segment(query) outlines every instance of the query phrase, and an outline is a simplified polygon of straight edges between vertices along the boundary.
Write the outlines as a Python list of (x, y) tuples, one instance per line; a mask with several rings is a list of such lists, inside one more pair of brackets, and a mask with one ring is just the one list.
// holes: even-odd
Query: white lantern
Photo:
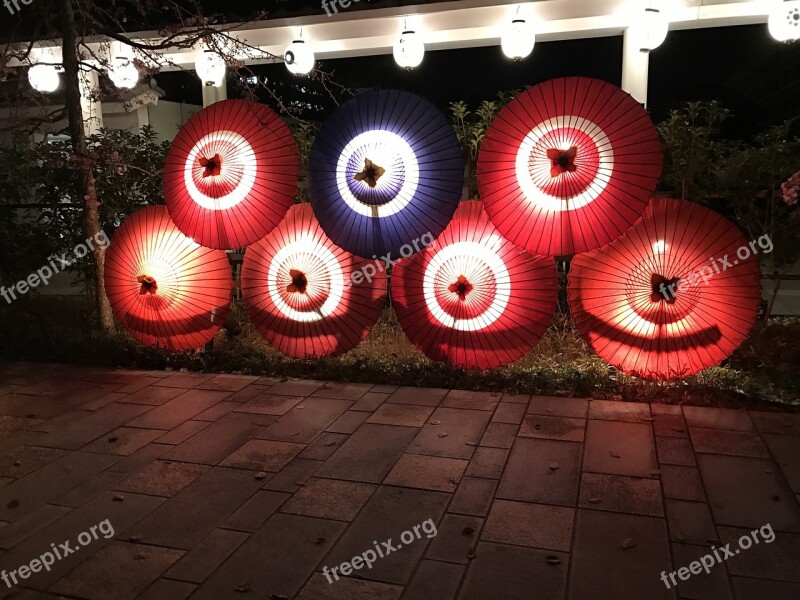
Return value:
[(790, 0), (788, 1), (777, 1), (769, 16), (768, 25), (770, 33), (775, 39), (782, 42), (800, 40), (800, 0)]
[(139, 72), (132, 60), (128, 57), (123, 56), (119, 56), (113, 59), (108, 71), (108, 76), (117, 88), (122, 89), (132, 89), (138, 83), (139, 77)]
[(532, 26), (523, 19), (515, 18), (506, 28), (501, 37), (501, 48), (504, 54), (509, 58), (516, 60), (520, 60), (526, 57), (531, 53), (535, 43), (535, 33)]
[(31, 67), (28, 71), (28, 76), (31, 86), (38, 91), (44, 93), (52, 93), (59, 87), (60, 81), (57, 68), (53, 65), (37, 64)]
[(412, 69), (420, 65), (423, 59), (425, 51), (425, 45), (419, 34), (412, 30), (405, 30), (394, 45), (393, 50), (393, 55), (396, 62), (401, 68)]
[(647, 7), (637, 13), (636, 18), (631, 26), (631, 32), (634, 42), (642, 52), (649, 52), (659, 47), (666, 39), (669, 29), (669, 22), (667, 18), (660, 9), (652, 7)]
[(315, 56), (313, 51), (309, 45), (303, 40), (295, 40), (288, 46), (284, 52), (284, 61), (287, 68), (291, 73), (303, 75), (307, 74), (314, 68), (315, 60)]
[(206, 50), (196, 59), (195, 68), (197, 74), (206, 86), (220, 86), (224, 80), (226, 72), (226, 64), (223, 58), (218, 54), (212, 50)]

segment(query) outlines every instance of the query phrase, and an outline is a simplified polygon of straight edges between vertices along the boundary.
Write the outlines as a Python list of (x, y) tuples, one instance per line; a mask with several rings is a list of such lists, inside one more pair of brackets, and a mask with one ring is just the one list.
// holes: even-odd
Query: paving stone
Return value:
[(456, 595), (464, 570), (463, 566), (438, 561), (422, 560), (417, 570), (405, 590), (403, 600), (455, 600)]
[(575, 540), (570, 571), (569, 600), (626, 599), (674, 599), (674, 592), (666, 589), (659, 577), (660, 571), (670, 568), (671, 561), (665, 521), (660, 518), (578, 509)]
[(497, 499), (492, 506), (481, 539), (489, 541), (569, 552), (573, 524), (574, 509), (537, 504), (515, 502)]
[(732, 580), (737, 600), (763, 600), (767, 598), (770, 600), (796, 600), (800, 595), (800, 584), (785, 582), (781, 582), (737, 577), (733, 577)]
[(484, 411), (475, 411), (463, 409), (443, 408), (438, 408), (416, 437), (410, 447), (408, 452), (413, 453), (452, 458), (467, 459), (471, 457), (483, 434), (491, 417)]
[(234, 375), (228, 374), (221, 374), (204, 381), (195, 388), (202, 389), (235, 392), (245, 388), (259, 379), (257, 376)]
[(492, 422), (498, 423), (517, 424), (521, 423), (526, 411), (526, 407), (524, 404), (505, 402), (501, 401), (498, 406), (492, 418)]
[(15, 450), (0, 456), (0, 476), (19, 478), (24, 476), (66, 455), (67, 451), (60, 449), (48, 448), (36, 446), (23, 446)]
[(510, 403), (523, 404), (527, 406), (530, 402), (531, 396), (527, 394), (502, 394), (501, 401)]
[(350, 409), (353, 410), (371, 412), (376, 410), (389, 398), (390, 394), (388, 393), (378, 393), (371, 391), (362, 396)]
[(412, 441), (417, 432), (412, 428), (397, 426), (365, 424), (338, 449), (319, 471), (319, 476), (380, 484)]
[(476, 548), (483, 523), (483, 519), (469, 516), (446, 514), (437, 529), (437, 535), (431, 540), (426, 553), (427, 558), (441, 561), (464, 564), (468, 564), (468, 555)]
[(117, 461), (119, 457), (81, 452), (73, 452), (1, 488), (0, 489), (0, 520), (14, 521), (35, 510), (51, 500), (57, 498), (74, 487), (85, 482)]
[(244, 412), (280, 416), (285, 414), (306, 399), (301, 396), (286, 396), (276, 395), (269, 393), (264, 393), (249, 400), (235, 410), (239, 412)]
[[(482, 542), (478, 546), (476, 558), (471, 562), (466, 575), (459, 600), (486, 600), (500, 597), (496, 594), (501, 591), (503, 600), (530, 600), (534, 598), (558, 600), (564, 597), (570, 555), (563, 553)], [(548, 558), (560, 560), (557, 564), (548, 564)]]
[[(678, 584), (677, 588), (682, 599), (693, 600), (733, 600), (733, 596), (728, 578), (727, 572), (724, 564), (716, 564), (707, 574), (704, 570), (695, 575), (690, 570), (686, 581), (680, 579), (680, 572), (674, 576)], [(691, 564), (707, 554), (710, 554), (710, 548), (681, 544), (672, 544), (676, 572), (683, 568), (690, 568)], [(671, 588), (675, 587), (669, 575), (669, 570), (665, 569), (667, 573), (667, 578)], [(683, 571), (684, 577), (686, 577), (686, 571)], [(697, 571), (698, 565), (693, 568)]]
[(173, 446), (157, 443), (151, 443), (130, 455), (120, 460), (111, 466), (109, 470), (117, 472), (129, 473), (133, 473), (155, 460), (170, 450)]
[(157, 579), (160, 575), (183, 555), (183, 551), (115, 541), (89, 558), (58, 582), (52, 589), (56, 592), (69, 595), (93, 598), (114, 598), (118, 600), (133, 600)]
[(375, 385), (370, 389), (370, 392), (378, 393), (391, 394), (398, 390), (400, 386), (390, 385), (386, 385), (381, 384)]
[[(744, 529), (740, 528), (718, 527), (720, 537), (723, 543), (730, 543), (731, 549), (741, 549), (740, 553), (726, 561), (726, 565), (731, 575), (800, 583), (800, 571), (797, 567), (800, 563), (800, 535), (783, 531), (774, 531), (777, 527), (766, 518), (758, 527)], [(745, 535), (752, 541), (751, 533), (752, 529), (759, 529), (758, 544), (754, 543), (746, 550), (740, 540)], [(773, 534), (768, 533), (772, 526)], [(769, 538), (772, 542), (766, 543)]]
[(679, 499), (693, 501), (704, 502), (706, 499), (703, 489), (703, 484), (700, 477), (700, 473), (697, 468), (669, 465), (661, 465), (661, 479), (665, 498)]
[(21, 542), (36, 534), (41, 530), (65, 515), (72, 510), (68, 507), (55, 506), (47, 504), (14, 522), (3, 527), (0, 533), (0, 548), (4, 549), (8, 549), (12, 548)]
[(760, 432), (764, 433), (773, 434), (800, 435), (800, 413), (791, 414), (761, 411), (749, 411), (751, 418)]
[(118, 389), (117, 391), (121, 393), (130, 394), (137, 392), (157, 383), (163, 379), (163, 378), (141, 375), (143, 376), (134, 376), (135, 378)]
[(113, 488), (119, 491), (168, 497), (172, 497), (203, 474), (208, 471), (209, 466), (161, 460), (155, 460), (118, 484)]
[(478, 447), (471, 459), (467, 468), (466, 474), (472, 477), (480, 477), (494, 479), (500, 479), (509, 453), (508, 449), (503, 449), (483, 447)]
[(185, 388), (189, 389), (194, 388), (207, 381), (213, 378), (214, 374), (196, 373), (188, 372), (184, 371), (180, 371), (160, 380), (154, 385), (159, 386)]
[(666, 499), (666, 512), (671, 538), (675, 542), (690, 544), (707, 545), (710, 540), (718, 539), (716, 533), (709, 508), (706, 503)]
[(401, 387), (388, 398), (386, 402), (393, 403), (423, 405), (438, 407), (450, 390), (437, 388)]
[(352, 401), (315, 398), (309, 398), (302, 402), (265, 429), (258, 437), (266, 439), (305, 443), (309, 443), (352, 405)]
[(683, 406), (683, 411), (687, 424), (691, 427), (699, 427), (745, 431), (751, 431), (754, 429), (753, 424), (747, 412), (742, 409), (715, 408), (710, 407)]
[(458, 390), (450, 390), (442, 402), (442, 407), (465, 409), (490, 411), (494, 411), (497, 407), (500, 400), (501, 394), (496, 392), (485, 392)]
[(687, 466), (694, 466), (696, 465), (692, 448), (690, 441), (686, 438), (666, 437), (656, 437), (655, 439), (659, 463), (664, 464)]
[(326, 382), (311, 380), (285, 380), (277, 383), (271, 387), (270, 392), (272, 394), (288, 396), (295, 396), (308, 397), (323, 386)]
[(194, 417), (195, 420), (202, 421), (213, 422), (218, 420), (240, 406), (240, 403), (233, 401), (227, 400), (218, 403)]
[(145, 429), (129, 427), (120, 427), (106, 434), (81, 448), (81, 451), (128, 456), (150, 443), (164, 435), (164, 430)]
[(661, 404), (653, 402), (650, 406), (650, 408), (652, 415), (677, 415), (681, 417), (682, 413), (680, 405)]
[(421, 526), (429, 520), (438, 523), (450, 498), (449, 494), (423, 490), (383, 486), (377, 490), (322, 563), (328, 567), (337, 566), (374, 547), (374, 542), (390, 541), (395, 546), (400, 542), (402, 548), (391, 552), (373, 564), (372, 569), (359, 571), (357, 577), (402, 585), (407, 582), (426, 549), (429, 534), (420, 529), (421, 538), (409, 544), (401, 544), (400, 537), (404, 532), (412, 530), (414, 525)]
[(126, 475), (122, 473), (111, 471), (104, 471), (92, 477), (83, 484), (78, 486), (50, 501), (53, 504), (70, 507), (78, 507), (83, 505), (100, 494), (102, 494), (115, 487)]
[(369, 415), (367, 413), (348, 410), (328, 427), (326, 431), (337, 433), (351, 434), (366, 421)]
[(165, 444), (176, 445), (180, 444), (211, 424), (211, 422), (194, 420), (189, 420), (163, 435), (156, 440), (159, 444)]
[(104, 435), (151, 409), (149, 407), (129, 404), (112, 404), (84, 417), (69, 427), (47, 434), (38, 440), (38, 445), (75, 450)]
[(278, 472), (288, 464), (305, 446), (301, 444), (267, 440), (253, 439), (245, 443), (221, 462), (221, 465), (261, 471)]
[(316, 397), (357, 401), (363, 397), (373, 387), (372, 384), (354, 383), (328, 382), (311, 394), (312, 397)]
[(584, 439), (584, 432), (586, 421), (583, 419), (564, 417), (528, 414), (525, 417), (519, 432), (519, 437), (526, 437), (569, 441), (582, 442)]
[(190, 390), (154, 408), (140, 417), (129, 422), (129, 426), (146, 428), (170, 430), (201, 413), (231, 394), (226, 392), (202, 390)]
[(657, 480), (591, 473), (584, 473), (582, 479), (579, 505), (584, 508), (650, 516), (664, 516), (660, 482)]
[(467, 477), (463, 477), (454, 495), (448, 510), (453, 513), (457, 513), (476, 516), (487, 516), (497, 485), (497, 481), (486, 479)]
[(367, 581), (346, 577), (339, 577), (338, 580), (330, 573), (326, 576), (320, 573), (315, 573), (297, 596), (297, 600), (399, 600), (403, 591), (403, 587), (377, 582)]
[(701, 453), (707, 453), (766, 458), (770, 457), (769, 452), (758, 434), (747, 432), (712, 429), (690, 428), (690, 434), (695, 451)]
[(468, 464), (468, 461), (455, 459), (408, 454), (403, 454), (384, 482), (385, 484), (447, 492), (454, 492)]
[(518, 425), (494, 422), (489, 424), (480, 442), (480, 446), (501, 448), (510, 449), (514, 442), (519, 427)]
[(245, 585), (254, 598), (272, 598), (277, 597), (294, 598), (309, 577), (344, 529), (344, 523), (286, 514), (276, 513), (256, 532), (249, 537), (206, 581), (193, 596), (191, 600), (217, 600), (238, 597), (235, 588)]
[(650, 421), (650, 408), (648, 404), (644, 403), (612, 401), (602, 400), (591, 400), (589, 407), (589, 411), (588, 418), (594, 419), (635, 422)]
[(141, 404), (155, 406), (161, 405), (189, 391), (189, 388), (169, 387), (163, 387), (151, 386), (140, 390), (125, 397), (125, 403)]
[(145, 543), (189, 550), (206, 538), (208, 534), (255, 493), (262, 483), (254, 479), (252, 472), (236, 469), (214, 467), (169, 499), (129, 530), (130, 534), (138, 536)]
[(794, 436), (772, 435), (765, 435), (764, 438), (771, 452), (781, 469), (789, 485), (795, 493), (800, 493), (800, 459), (800, 437)]
[(544, 396), (532, 396), (528, 407), (527, 412), (531, 414), (535, 414), (579, 418), (586, 418), (588, 414), (588, 409), (589, 401), (585, 399)]
[(189, 583), (165, 579), (159, 579), (144, 592), (135, 600), (185, 600), (196, 590), (197, 586)]
[(593, 420), (589, 419), (587, 428), (584, 461), (584, 471), (642, 477), (653, 477), (658, 468), (656, 458), (652, 427), (648, 424)]
[(175, 447), (166, 454), (165, 458), (172, 460), (207, 464), (214, 465), (228, 457), (254, 436), (263, 430), (263, 426), (253, 420), (252, 415), (238, 414), (227, 414), (222, 418)]
[(202, 583), (248, 538), (247, 534), (240, 532), (214, 528), (206, 538), (188, 552), (165, 573), (167, 577), (185, 582)]
[(110, 404), (125, 402), (128, 396), (126, 393), (110, 392), (95, 399), (82, 404), (82, 408), (87, 411), (96, 411)]
[(800, 532), (800, 507), (779, 473), (773, 462), (760, 459), (732, 457), (712, 455), (699, 455), (698, 461), (709, 498), (709, 503), (716, 523), (735, 526), (756, 527), (769, 522), (776, 530)]
[(352, 521), (375, 490), (376, 486), (363, 483), (350, 482), (318, 478), (311, 478), (281, 508), (281, 512), (335, 520)]
[(653, 424), (656, 436), (663, 437), (684, 438), (688, 437), (688, 430), (685, 421), (681, 415), (663, 414), (655, 414)]
[(268, 480), (264, 485), (264, 489), (294, 493), (310, 478), (319, 470), (323, 463), (318, 461), (295, 458), (276, 475)]
[(423, 426), (434, 411), (434, 407), (402, 404), (384, 404), (377, 409), (375, 413), (368, 418), (367, 422), (370, 423), (415, 427), (419, 428)]
[(269, 490), (263, 490), (258, 492), (222, 523), (220, 527), (245, 532), (255, 532), (291, 495), (287, 493)]
[(324, 432), (310, 444), (298, 456), (305, 459), (325, 461), (333, 455), (349, 437), (348, 435), (328, 432)]
[(238, 402), (241, 404), (245, 403), (255, 398), (265, 394), (269, 394), (269, 389), (273, 386), (269, 385), (261, 385), (260, 380), (255, 383), (251, 384), (232, 394), (227, 400)]

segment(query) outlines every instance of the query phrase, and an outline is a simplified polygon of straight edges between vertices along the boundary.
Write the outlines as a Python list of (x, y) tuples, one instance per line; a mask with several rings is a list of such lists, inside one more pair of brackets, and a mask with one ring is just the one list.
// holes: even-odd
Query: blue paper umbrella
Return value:
[(364, 92), (344, 104), (324, 123), (312, 150), (310, 164), (310, 194), (312, 207), (324, 231), (338, 246), (358, 256), (394, 259), (401, 256), (409, 256), (434, 240), (449, 223), (459, 203), (463, 182), (463, 161), (457, 138), (445, 115), (425, 99), (407, 92), (392, 90)]

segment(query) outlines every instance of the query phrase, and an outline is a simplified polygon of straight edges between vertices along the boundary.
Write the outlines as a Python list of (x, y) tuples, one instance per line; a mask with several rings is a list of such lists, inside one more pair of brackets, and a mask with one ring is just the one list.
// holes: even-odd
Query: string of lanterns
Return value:
[[(666, 38), (669, 30), (669, 19), (652, 0), (638, 9), (629, 27), (633, 39), (642, 52), (649, 52), (660, 46)], [(513, 19), (504, 26), (500, 37), (502, 53), (511, 60), (519, 61), (531, 54), (535, 43), (535, 28), (533, 23), (519, 16), (519, 8)], [(777, 41), (788, 42), (800, 39), (800, 0), (772, 0), (773, 4), (768, 21), (769, 32)], [(422, 63), (425, 53), (425, 43), (421, 33), (409, 27), (405, 21), (402, 32), (393, 45), (393, 56), (399, 67), (409, 70), (414, 69)], [(140, 73), (128, 50), (121, 44), (115, 43), (116, 52), (112, 52), (112, 56), (106, 68), (109, 77), (118, 89), (131, 89), (138, 83)], [(311, 45), (303, 38), (301, 30), (297, 38), (288, 45), (283, 54), (283, 61), (290, 73), (297, 75), (305, 75), (311, 72), (315, 65), (315, 54)], [(220, 86), (224, 81), (227, 68), (225, 60), (217, 51), (206, 49), (199, 54), (195, 63), (195, 69), (203, 84), (209, 86)], [(42, 93), (53, 93), (59, 88), (59, 74), (63, 69), (59, 66), (43, 61), (28, 68), (28, 77), (31, 87)]]

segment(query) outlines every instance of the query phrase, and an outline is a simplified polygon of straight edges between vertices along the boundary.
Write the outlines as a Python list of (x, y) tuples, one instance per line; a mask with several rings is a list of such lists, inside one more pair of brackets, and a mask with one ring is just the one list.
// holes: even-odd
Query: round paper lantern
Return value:
[(520, 60), (528, 56), (532, 52), (535, 42), (535, 33), (532, 26), (523, 19), (515, 18), (504, 31), (501, 40), (501, 48), (504, 54), (509, 58), (516, 60)]
[(117, 88), (122, 89), (131, 89), (135, 87), (139, 79), (139, 71), (129, 57), (121, 56), (114, 58), (108, 70), (108, 76)]
[(42, 64), (37, 64), (30, 67), (28, 71), (28, 78), (31, 85), (35, 90), (44, 93), (51, 93), (58, 89), (60, 82), (58, 71), (55, 66)]
[(303, 40), (294, 40), (287, 48), (284, 53), (284, 61), (287, 68), (292, 74), (307, 74), (314, 68), (315, 60), (314, 52), (308, 44)]
[(771, 35), (778, 41), (784, 42), (789, 41), (794, 41), (800, 39), (800, 0), (791, 0), (783, 2), (776, 2), (769, 16), (768, 23), (768, 27)]
[(717, 213), (691, 202), (665, 199), (653, 201), (640, 220), (625, 235), (606, 246), (575, 257), (571, 264), (568, 294), (570, 309), (576, 325), (589, 344), (603, 359), (626, 373), (649, 379), (664, 380), (689, 376), (723, 361), (746, 339), (756, 319), (761, 295), (759, 263), (751, 246), (735, 226)]
[(419, 34), (412, 30), (405, 30), (402, 34), (393, 47), (393, 55), (396, 62), (400, 67), (407, 69), (413, 69), (420, 65), (424, 57), (425, 51), (425, 47), (424, 42)]
[(668, 34), (669, 28), (669, 21), (662, 10), (652, 6), (638, 7), (636, 14), (636, 19), (631, 25), (631, 33), (636, 44), (641, 52), (649, 52), (659, 47), (665, 40)]
[(227, 67), (224, 59), (216, 52), (212, 50), (206, 50), (198, 56), (195, 63), (195, 69), (198, 76), (206, 86), (220, 86), (223, 82), (225, 78)]

